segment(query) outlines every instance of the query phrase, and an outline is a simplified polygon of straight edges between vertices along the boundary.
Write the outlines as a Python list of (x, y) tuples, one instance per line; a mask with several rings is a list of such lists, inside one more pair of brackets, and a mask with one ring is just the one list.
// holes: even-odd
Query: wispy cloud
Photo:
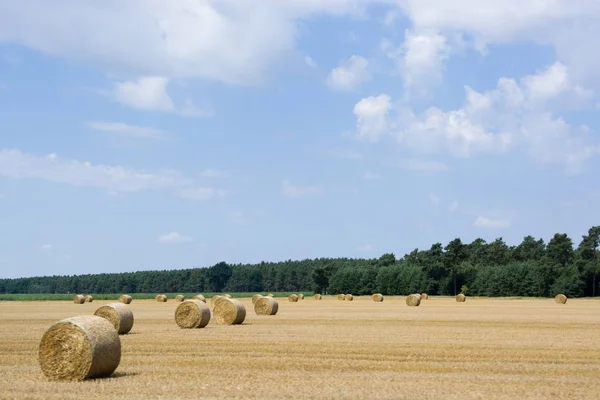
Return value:
[(160, 243), (168, 244), (181, 243), (192, 242), (193, 240), (191, 237), (183, 235), (175, 231), (169, 233), (161, 235), (157, 238)]
[(482, 216), (476, 217), (476, 219), (472, 225), (479, 228), (496, 229), (505, 229), (510, 227), (511, 225), (510, 221), (506, 219), (494, 219)]
[(360, 246), (356, 249), (359, 251), (362, 252), (369, 252), (373, 250), (374, 248), (375, 247), (371, 244), (366, 244), (364, 245)]
[(190, 187), (181, 190), (177, 193), (180, 197), (192, 200), (207, 200), (216, 197), (220, 197), (224, 196), (227, 192), (225, 190), (208, 187)]
[(53, 245), (51, 244), (44, 244), (40, 246), (40, 249), (45, 250), (49, 250), (53, 249)]
[(312, 186), (296, 186), (292, 184), (289, 180), (282, 180), (282, 192), (286, 197), (296, 198), (306, 196), (314, 195), (320, 193), (322, 190), (322, 188), (316, 185)]
[(171, 135), (158, 129), (153, 128), (126, 124), (121, 122), (113, 122), (89, 121), (85, 125), (93, 130), (118, 135), (124, 137), (142, 139), (168, 139)]

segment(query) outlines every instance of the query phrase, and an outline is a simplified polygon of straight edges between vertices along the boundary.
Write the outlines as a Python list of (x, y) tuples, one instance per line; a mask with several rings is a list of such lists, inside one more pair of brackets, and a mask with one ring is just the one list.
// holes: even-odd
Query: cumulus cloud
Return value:
[(184, 243), (188, 242), (192, 242), (193, 240), (191, 237), (183, 235), (175, 231), (169, 233), (161, 235), (158, 238), (158, 242), (166, 244)]
[(392, 109), (391, 98), (388, 94), (382, 94), (378, 96), (371, 96), (360, 100), (354, 107), (353, 111), (357, 121), (357, 135), (359, 139), (373, 142), (378, 141), (380, 136), (388, 133), (390, 126), (388, 118), (388, 112)]
[(355, 55), (341, 62), (339, 66), (333, 69), (328, 76), (327, 81), (328, 86), (335, 90), (346, 91), (351, 91), (356, 89), (360, 84), (369, 80), (371, 76), (368, 70), (369, 64), (368, 60), (361, 56)]

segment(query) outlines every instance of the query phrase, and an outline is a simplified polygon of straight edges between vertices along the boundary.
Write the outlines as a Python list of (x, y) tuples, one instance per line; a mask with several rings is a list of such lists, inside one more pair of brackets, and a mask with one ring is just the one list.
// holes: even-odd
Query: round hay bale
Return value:
[(383, 302), (384, 298), (384, 296), (380, 293), (376, 293), (372, 295), (372, 301), (375, 302)]
[(298, 295), (299, 300), (304, 300), (305, 297), (304, 294), (300, 293)]
[(338, 294), (337, 297), (338, 300), (343, 301), (345, 300), (345, 294)]
[(421, 296), (422, 300), (427, 300), (428, 298), (428, 294), (426, 293), (422, 293)]
[(214, 307), (219, 300), (225, 298), (224, 296), (216, 295), (214, 295), (211, 299), (211, 305)]
[(93, 302), (94, 299), (93, 296), (89, 295), (86, 295), (85, 298), (85, 302), (91, 302), (89, 303)]
[(183, 302), (185, 300), (185, 296), (180, 294), (176, 296), (175, 299), (178, 302)]
[(180, 328), (190, 329), (199, 328), (204, 328), (209, 323), (211, 316), (210, 309), (205, 303), (200, 300), (185, 300), (177, 308), (175, 312), (175, 321)]
[(464, 302), (466, 301), (466, 297), (465, 295), (461, 293), (456, 296), (456, 301), (459, 302)]
[(346, 294), (344, 300), (347, 301), (353, 301), (353, 299), (354, 299), (352, 294)]
[(119, 334), (127, 334), (132, 329), (134, 322), (134, 317), (130, 308), (122, 303), (111, 303), (100, 307), (95, 311), (94, 315), (102, 317), (109, 321), (112, 324)]
[(320, 294), (316, 294), (312, 297), (316, 300), (320, 300), (322, 299), (322, 295)]
[(215, 305), (213, 311), (214, 317), (218, 325), (231, 325), (242, 324), (245, 319), (246, 315), (246, 311), (244, 306), (238, 300), (227, 298), (221, 298)]
[(291, 303), (297, 303), (298, 301), (298, 295), (296, 294), (290, 294), (288, 297), (288, 301)]
[(419, 306), (421, 302), (421, 296), (418, 294), (412, 294), (406, 297), (406, 304), (409, 306)]
[(121, 295), (119, 299), (120, 302), (126, 304), (130, 304), (132, 301), (132, 296), (123, 294), (125, 295)]
[(263, 297), (266, 297), (259, 294), (254, 294), (256, 295), (252, 296), (252, 303), (255, 304), (257, 300)]
[(202, 301), (202, 302), (206, 303), (206, 297), (201, 294), (197, 294), (199, 295), (195, 295), (193, 299)]
[(157, 295), (156, 297), (156, 301), (159, 302), (167, 302), (167, 296), (165, 295)]
[(270, 293), (266, 295), (268, 296), (266, 297), (269, 297), (274, 298), (275, 297), (274, 294)]
[(258, 298), (254, 304), (254, 310), (257, 315), (273, 315), (277, 314), (278, 310), (278, 302), (274, 298), (262, 296)]
[(73, 303), (76, 304), (84, 304), (85, 302), (85, 297), (82, 295), (75, 295), (73, 299)]
[(93, 315), (84, 315), (61, 320), (50, 326), (41, 338), (38, 354), (41, 369), (45, 376), (53, 381), (62, 380), (80, 381), (84, 379), (106, 377), (112, 374), (119, 365), (121, 358), (121, 345), (119, 335), (110, 322), (104, 318)]
[(565, 304), (567, 301), (567, 296), (563, 294), (557, 294), (555, 297), (555, 302), (558, 304)]
[(232, 298), (232, 296), (231, 295), (226, 293), (227, 294), (222, 295), (227, 298)]

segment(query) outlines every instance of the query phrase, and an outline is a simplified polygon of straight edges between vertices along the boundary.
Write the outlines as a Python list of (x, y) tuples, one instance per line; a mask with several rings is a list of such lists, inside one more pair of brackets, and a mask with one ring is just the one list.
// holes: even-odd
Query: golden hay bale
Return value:
[(277, 314), (278, 310), (278, 302), (274, 298), (261, 296), (262, 297), (258, 298), (254, 304), (254, 310), (257, 315), (273, 315)]
[(224, 294), (223, 296), (227, 298), (231, 298), (233, 297), (229, 294)]
[(183, 302), (185, 300), (185, 296), (180, 294), (176, 296), (175, 299), (178, 302)]
[(85, 297), (82, 295), (75, 295), (73, 299), (73, 303), (76, 304), (84, 304), (85, 302)]
[(456, 296), (456, 301), (459, 302), (464, 302), (466, 301), (466, 297), (465, 295), (461, 293)]
[(245, 319), (246, 315), (246, 311), (244, 306), (237, 300), (223, 297), (218, 301), (216, 303), (213, 310), (214, 317), (218, 325), (230, 325), (241, 324)]
[(337, 300), (344, 301), (345, 299), (345, 294), (338, 294), (337, 296)]
[(156, 297), (156, 301), (161, 302), (167, 302), (167, 296), (165, 295), (157, 295)]
[(134, 317), (131, 309), (127, 306), (121, 303), (111, 303), (100, 307), (95, 311), (94, 315), (102, 317), (108, 320), (112, 324), (119, 334), (127, 334), (132, 329), (134, 322)]
[(418, 294), (412, 294), (406, 297), (406, 304), (409, 306), (419, 306), (421, 302), (421, 296)]
[(320, 294), (316, 294), (312, 297), (316, 300), (320, 300), (322, 299), (322, 295)]
[(567, 298), (566, 295), (562, 294), (559, 294), (555, 296), (555, 302), (558, 304), (565, 304), (567, 302)]
[(304, 294), (300, 293), (298, 295), (299, 300), (304, 300), (305, 297)]
[(206, 303), (206, 298), (202, 294), (198, 294), (193, 297), (193, 299), (202, 301), (202, 302)]
[(428, 298), (428, 294), (426, 293), (422, 293), (421, 296), (422, 300), (427, 300)]
[(383, 302), (384, 298), (384, 296), (380, 293), (376, 293), (372, 295), (372, 301), (375, 302)]
[(297, 295), (295, 294), (290, 294), (288, 297), (288, 301), (291, 302), (298, 302), (298, 298), (299, 299)]
[(257, 300), (263, 297), (266, 297), (259, 294), (254, 294), (256, 295), (252, 296), (252, 303), (255, 304)]
[(353, 301), (353, 299), (354, 299), (352, 294), (346, 294), (344, 300), (347, 301)]
[(192, 329), (195, 328), (204, 328), (209, 323), (211, 316), (209, 306), (200, 300), (185, 300), (177, 308), (175, 312), (175, 321), (180, 328)]
[(90, 378), (97, 378), (109, 376), (115, 371), (121, 361), (121, 345), (119, 336), (117, 332), (109, 321), (101, 317), (93, 315), (84, 315), (61, 320), (50, 326), (41, 338), (38, 354), (41, 369), (45, 376), (51, 380), (67, 380), (78, 381)]
[(124, 295), (126, 294), (122, 295), (121, 295), (119, 299), (120, 302), (126, 304), (130, 304), (132, 301), (132, 297), (129, 295)]
[(214, 307), (219, 300), (225, 298), (224, 296), (216, 295), (214, 295), (211, 299), (211, 305)]
[(274, 298), (275, 297), (274, 294), (270, 293), (266, 295), (268, 296), (266, 297), (269, 297)]
[(85, 302), (93, 302), (94, 299), (93, 296), (89, 295), (86, 295), (85, 298)]

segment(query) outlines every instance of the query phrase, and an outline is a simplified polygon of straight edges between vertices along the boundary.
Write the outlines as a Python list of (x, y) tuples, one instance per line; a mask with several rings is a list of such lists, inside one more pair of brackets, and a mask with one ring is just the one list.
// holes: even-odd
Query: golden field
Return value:
[(351, 399), (364, 398), (391, 399), (598, 399), (600, 393), (600, 300), (569, 299), (566, 305), (555, 304), (554, 299), (500, 299), (468, 298), (465, 304), (448, 297), (431, 297), (418, 307), (406, 307), (405, 297), (386, 297), (383, 303), (373, 303), (369, 297), (355, 297), (354, 302), (342, 302), (330, 296), (320, 301), (310, 298), (294, 303), (278, 297), (279, 311), (275, 316), (256, 316), (250, 299), (240, 299), (248, 311), (244, 325), (219, 326), (212, 320), (204, 329), (186, 330), (178, 328), (174, 321), (175, 301), (134, 300), (131, 306), (136, 320), (130, 334), (121, 336), (122, 350), (121, 363), (112, 377), (81, 382), (49, 382), (40, 371), (37, 355), (39, 341), (45, 330), (55, 321), (76, 315), (91, 314), (108, 300), (79, 305), (61, 301), (0, 303), (0, 398), (5, 399), (285, 399), (294, 398)]

